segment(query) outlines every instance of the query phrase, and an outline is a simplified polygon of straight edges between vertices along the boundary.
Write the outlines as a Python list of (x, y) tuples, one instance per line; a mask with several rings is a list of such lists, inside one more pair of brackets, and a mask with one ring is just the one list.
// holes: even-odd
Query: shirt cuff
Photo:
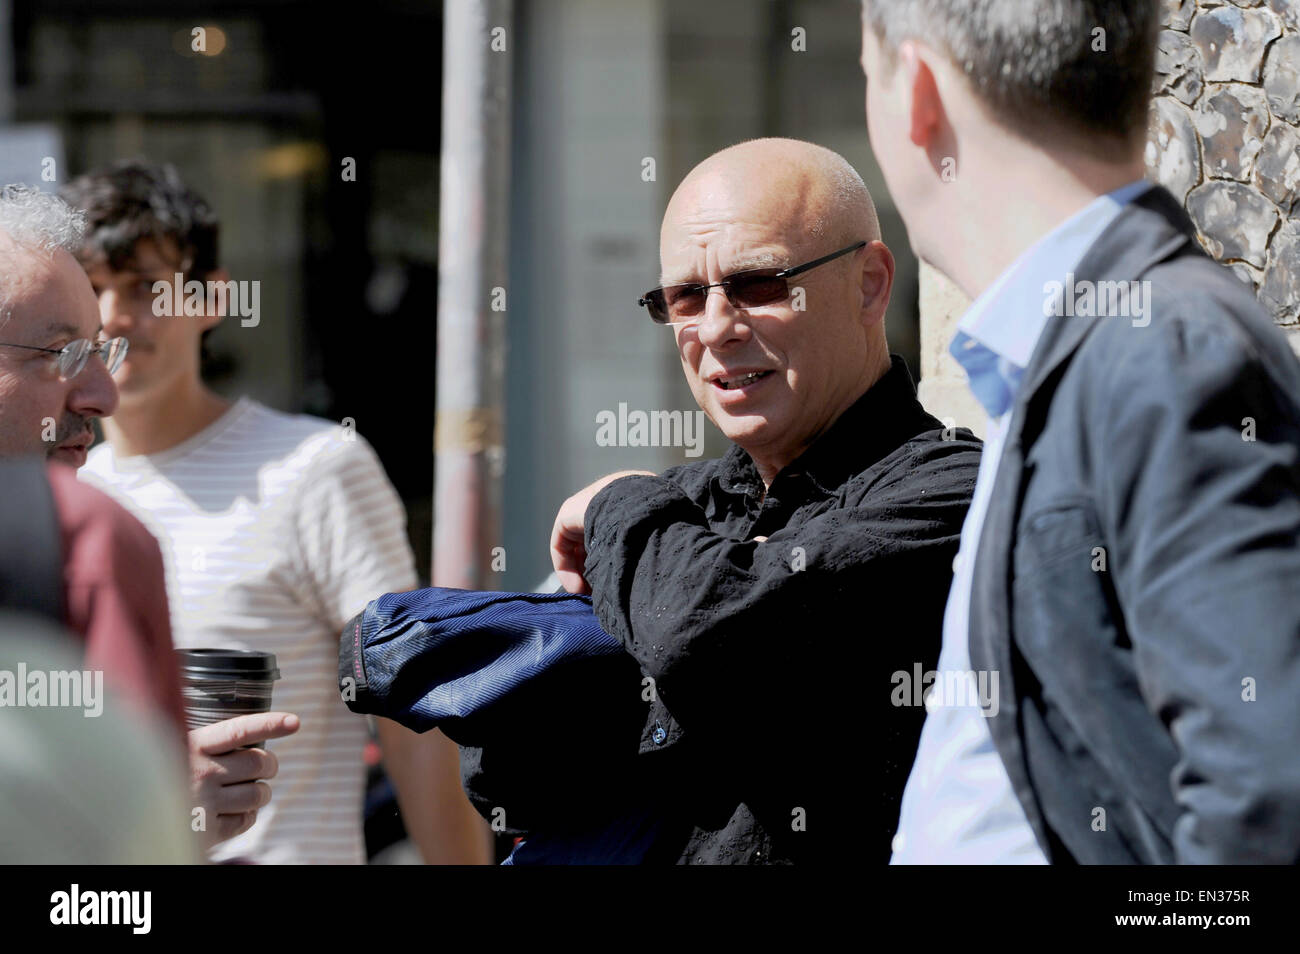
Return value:
[(338, 674), (341, 697), (349, 709), (356, 713), (365, 714), (373, 712), (374, 698), (369, 689), (364, 662), (365, 636), (365, 611), (352, 618), (344, 627), (340, 636)]

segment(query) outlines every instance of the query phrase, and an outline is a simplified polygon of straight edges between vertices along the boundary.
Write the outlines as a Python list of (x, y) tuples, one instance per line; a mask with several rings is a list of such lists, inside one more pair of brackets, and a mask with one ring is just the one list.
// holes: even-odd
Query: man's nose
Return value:
[(738, 321), (742, 315), (731, 303), (722, 287), (715, 287), (708, 290), (703, 315), (698, 326), (697, 334), (701, 344), (713, 349), (723, 346), (733, 340), (738, 340), (743, 337), (742, 326)]
[(125, 304), (121, 296), (114, 289), (106, 289), (99, 294), (99, 307), (102, 325), (107, 336), (112, 337), (126, 336), (134, 330), (135, 322), (131, 311)]
[(67, 404), (68, 410), (87, 418), (111, 416), (117, 406), (119, 397), (117, 387), (104, 362), (98, 355), (92, 355), (80, 373), (69, 382), (70, 388)]

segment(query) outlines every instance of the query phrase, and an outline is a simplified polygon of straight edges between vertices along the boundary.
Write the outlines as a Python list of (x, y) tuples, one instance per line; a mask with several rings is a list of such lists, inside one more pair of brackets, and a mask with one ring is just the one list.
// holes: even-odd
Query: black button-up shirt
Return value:
[(646, 675), (647, 712), (640, 744), (644, 765), (662, 764), (659, 781), (668, 778), (681, 834), (680, 862), (749, 863), (833, 860), (847, 855), (885, 860), (924, 716), (923, 707), (895, 708), (892, 674), (937, 667), (944, 609), (960, 534), (978, 471), (980, 443), (965, 429), (947, 429), (921, 407), (904, 361), (894, 355), (890, 370), (766, 488), (749, 454), (736, 445), (720, 459), (677, 466), (656, 477), (628, 477), (609, 484), (586, 510), (586, 574), (601, 625), (621, 642)]

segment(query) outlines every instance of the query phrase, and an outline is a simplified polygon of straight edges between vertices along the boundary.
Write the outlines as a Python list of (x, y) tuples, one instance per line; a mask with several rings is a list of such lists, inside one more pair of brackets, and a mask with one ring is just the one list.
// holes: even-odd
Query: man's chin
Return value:
[(763, 443), (766, 436), (772, 432), (773, 426), (766, 415), (758, 414), (732, 414), (725, 411), (714, 410), (713, 420), (729, 441), (744, 446)]

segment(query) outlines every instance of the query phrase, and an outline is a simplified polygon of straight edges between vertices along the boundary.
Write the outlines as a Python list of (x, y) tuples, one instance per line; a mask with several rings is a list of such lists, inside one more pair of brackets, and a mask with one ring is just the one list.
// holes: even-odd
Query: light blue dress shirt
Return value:
[[(937, 688), (926, 695), (927, 714), (916, 758), (904, 792), (891, 864), (1047, 864), (996, 750), (975, 688), (980, 684), (969, 674), (969, 615), (975, 555), (1003, 448), (1011, 408), (1022, 377), (1047, 321), (1050, 282), (1062, 283), (1124, 206), (1151, 186), (1141, 180), (1098, 198), (1029, 247), (972, 305), (959, 321), (950, 351), (967, 372), (970, 388), (990, 417), (973, 500), (963, 527), (944, 622)], [(965, 693), (950, 690), (960, 681), (970, 686)]]

